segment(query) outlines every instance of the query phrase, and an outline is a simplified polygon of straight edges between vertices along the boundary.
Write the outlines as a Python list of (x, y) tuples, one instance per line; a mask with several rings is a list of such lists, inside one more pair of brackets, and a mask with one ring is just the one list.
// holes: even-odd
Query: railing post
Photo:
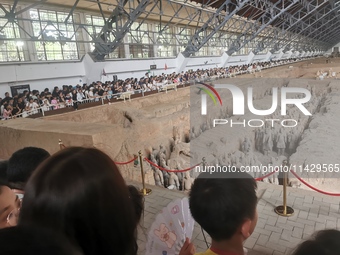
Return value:
[(145, 196), (149, 195), (152, 191), (151, 189), (145, 187), (145, 175), (143, 167), (143, 162), (142, 153), (140, 149), (139, 154), (139, 158), (141, 169), (142, 184), (143, 188), (139, 191)]
[(294, 213), (294, 209), (288, 206), (287, 205), (287, 195), (288, 175), (288, 171), (286, 171), (285, 167), (288, 167), (288, 163), (287, 160), (284, 160), (282, 164), (283, 178), (283, 205), (277, 206), (274, 211), (279, 215), (282, 216), (288, 217), (293, 215)]

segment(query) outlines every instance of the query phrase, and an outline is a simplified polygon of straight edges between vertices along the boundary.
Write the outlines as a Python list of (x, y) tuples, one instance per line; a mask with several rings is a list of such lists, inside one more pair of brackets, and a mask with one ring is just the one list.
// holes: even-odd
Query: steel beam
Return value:
[(74, 11), (80, 0), (76, 0), (69, 13), (64, 22), (66, 24), (67, 24), (69, 19), (73, 14)]
[[(231, 0), (226, 0), (216, 11), (216, 13), (211, 16), (196, 32), (192, 37), (189, 42), (185, 49), (182, 53), (185, 57), (189, 57), (199, 50), (202, 47), (206, 44), (209, 39), (227, 23), (227, 21), (231, 19), (234, 14), (235, 14), (249, 2), (249, 0), (241, 0), (236, 2), (236, 4)], [(229, 6), (232, 5), (235, 7), (233, 11), (229, 12)], [(225, 12), (223, 19), (219, 18), (222, 12)], [(210, 30), (207, 29), (210, 28)]]
[(48, 0), (40, 0), (40, 1), (33, 3), (30, 5), (16, 12), (15, 11), (16, 16), (20, 15), (20, 14), (29, 10), (35, 7), (36, 6), (41, 4), (47, 1)]
[[(328, 10), (330, 9), (326, 7), (321, 10), (321, 12), (317, 12), (314, 14), (318, 16), (315, 20), (308, 24), (307, 21), (303, 21), (306, 25), (303, 30), (299, 31), (300, 32), (295, 31), (295, 36), (291, 39), (294, 40), (303, 34), (305, 37), (306, 35), (306, 40), (310, 40), (317, 39), (319, 38), (311, 36), (315, 33), (322, 32), (323, 30), (321, 29), (334, 19), (335, 18), (330, 15), (332, 11), (333, 10)], [(293, 43), (289, 42), (283, 44), (283, 47), (288, 47)], [(315, 25), (320, 22), (321, 20), (321, 24), (317, 27), (319, 28), (312, 27)], [(321, 13), (324, 9), (325, 11), (326, 12), (322, 13)], [(320, 15), (322, 15), (322, 17), (320, 21), (320, 19)], [(328, 20), (326, 19), (331, 18)]]
[[(321, 38), (328, 33), (333, 29), (338, 27), (340, 22), (337, 18), (333, 18), (333, 19), (329, 21), (322, 26), (317, 30), (310, 34), (309, 37), (313, 39), (316, 38)], [(329, 25), (324, 29), (320, 29), (322, 28), (327, 25)]]
[[(91, 55), (95, 61), (103, 61), (106, 55), (107, 55), (114, 51), (121, 43), (124, 37), (129, 31), (132, 25), (142, 13), (144, 11), (148, 4), (154, 2), (151, 0), (141, 0), (138, 4), (135, 9), (129, 8), (130, 13), (128, 13), (124, 10), (124, 6), (127, 2), (127, 0), (123, 1), (125, 2), (121, 2), (121, 5), (116, 7), (116, 8), (112, 13), (109, 18), (106, 22), (100, 33), (95, 39), (95, 48)], [(124, 20), (123, 17), (127, 17)]]
[(330, 44), (339, 43), (338, 39), (340, 35), (340, 33), (335, 33), (337, 34), (334, 34), (328, 38), (327, 37), (326, 42), (328, 42)]
[(237, 38), (237, 42), (235, 43), (228, 49), (227, 54), (230, 55), (236, 52), (246, 45), (256, 37), (266, 28), (288, 10), (294, 6), (299, 0), (295, 0), (291, 1), (286, 5), (287, 1), (282, 0), (276, 1), (278, 2), (273, 3), (267, 0), (256, 1), (252, 2), (253, 7), (257, 7), (261, 2), (262, 9), (261, 10), (263, 13), (252, 25), (247, 27)]
[[(271, 33), (259, 41), (254, 52), (255, 54), (269, 47), (269, 49), (271, 44), (274, 48), (278, 49), (283, 48), (279, 45), (284, 41), (290, 41), (295, 39), (289, 31), (303, 21), (303, 19), (315, 12), (317, 10), (326, 3), (328, 3), (328, 0), (324, 0), (314, 4), (310, 2), (301, 1), (303, 2), (301, 4), (305, 7), (292, 14), (284, 13), (284, 21), (279, 27), (275, 27)], [(286, 38), (290, 36), (293, 38)]]

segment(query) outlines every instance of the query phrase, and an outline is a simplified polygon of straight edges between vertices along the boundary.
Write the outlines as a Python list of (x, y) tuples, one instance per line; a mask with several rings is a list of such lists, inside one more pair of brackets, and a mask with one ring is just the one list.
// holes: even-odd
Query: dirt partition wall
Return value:
[[(124, 162), (134, 157), (140, 150), (146, 157), (154, 149), (158, 149), (160, 145), (170, 148), (173, 141), (173, 130), (175, 126), (179, 128), (183, 138), (189, 133), (189, 88), (176, 91), (171, 91), (133, 100), (130, 102), (105, 105), (64, 114), (37, 119), (17, 119), (0, 122), (0, 158), (9, 158), (12, 153), (21, 148), (29, 146), (34, 146), (44, 148), (52, 154), (59, 150), (58, 139), (62, 140), (65, 146), (94, 146), (106, 152), (115, 161)], [(133, 164), (120, 166), (123, 176), (132, 180), (141, 181), (140, 166), (134, 168)], [(153, 184), (152, 172), (149, 167), (144, 162), (147, 173), (147, 183)], [(168, 154), (172, 153), (168, 150)]]

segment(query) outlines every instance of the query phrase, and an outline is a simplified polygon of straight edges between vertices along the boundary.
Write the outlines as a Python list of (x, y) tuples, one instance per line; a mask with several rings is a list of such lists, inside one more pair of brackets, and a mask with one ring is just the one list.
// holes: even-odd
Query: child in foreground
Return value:
[[(243, 243), (254, 231), (258, 217), (256, 208), (257, 204), (257, 200), (256, 191), (257, 185), (254, 179), (248, 173), (236, 172), (234, 173), (213, 174), (207, 173), (202, 173), (195, 181), (189, 195), (189, 202), (191, 214), (198, 224), (211, 236), (212, 240), (211, 247), (199, 255), (244, 255)], [(180, 254), (192, 254), (194, 250), (193, 246), (187, 238)]]

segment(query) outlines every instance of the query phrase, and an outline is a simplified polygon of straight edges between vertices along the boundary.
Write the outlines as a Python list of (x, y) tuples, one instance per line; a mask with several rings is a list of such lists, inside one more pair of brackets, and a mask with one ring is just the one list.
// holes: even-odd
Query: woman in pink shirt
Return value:
[(13, 110), (12, 106), (8, 105), (4, 108), (3, 114), (3, 118), (5, 119), (9, 119), (12, 115), (12, 110)]

